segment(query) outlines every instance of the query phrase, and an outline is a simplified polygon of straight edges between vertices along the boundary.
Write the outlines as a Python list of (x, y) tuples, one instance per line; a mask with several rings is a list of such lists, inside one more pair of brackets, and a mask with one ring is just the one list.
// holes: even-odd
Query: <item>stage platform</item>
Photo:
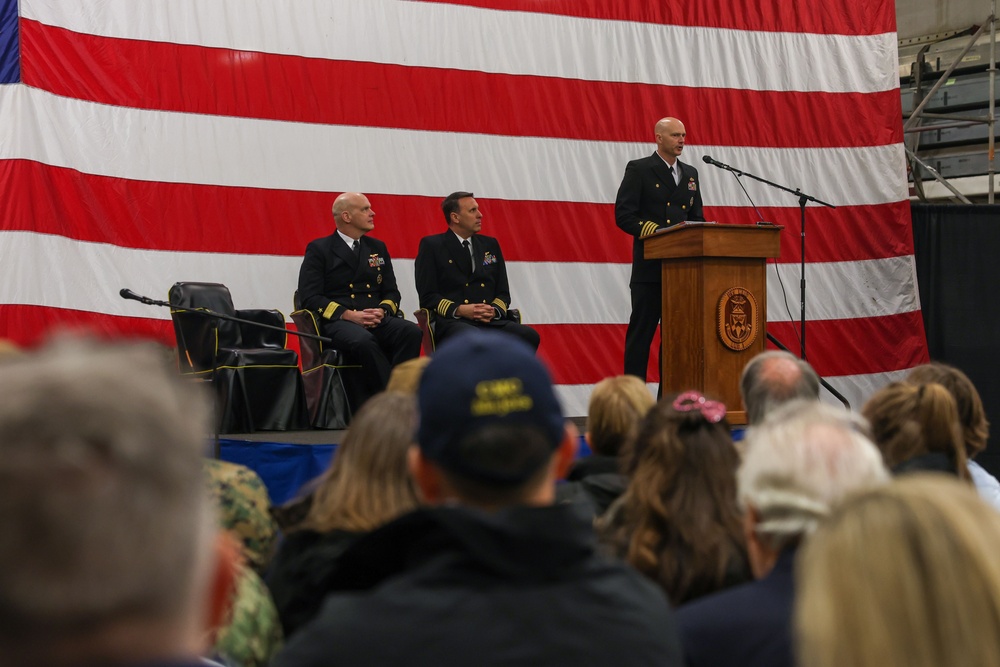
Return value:
[(224, 434), (219, 436), (217, 454), (220, 459), (244, 465), (257, 472), (267, 487), (273, 505), (280, 505), (294, 497), (301, 486), (321, 473), (327, 468), (337, 446), (347, 432), (342, 430), (309, 430), (305, 431), (259, 432), (244, 434)]
[[(218, 457), (223, 460), (245, 465), (255, 471), (262, 479), (267, 487), (273, 504), (279, 505), (293, 498), (302, 485), (319, 475), (327, 468), (336, 448), (346, 434), (346, 430), (308, 430), (304, 431), (266, 431), (242, 434), (222, 434), (218, 440)], [(585, 417), (571, 418), (582, 434), (585, 427)], [(581, 436), (581, 456), (590, 453)]]

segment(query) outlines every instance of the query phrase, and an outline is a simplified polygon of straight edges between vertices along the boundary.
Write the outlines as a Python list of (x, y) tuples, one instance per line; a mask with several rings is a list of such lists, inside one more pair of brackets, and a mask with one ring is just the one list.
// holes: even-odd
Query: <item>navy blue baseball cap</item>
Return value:
[(485, 469), (467, 456), (463, 442), (476, 432), (493, 425), (531, 426), (543, 437), (553, 453), (564, 437), (565, 422), (549, 373), (530, 346), (510, 334), (478, 330), (453, 337), (437, 349), (421, 378), (418, 395), (420, 419), (417, 439), (424, 456), (444, 468), (467, 478), (502, 484), (514, 484), (525, 481), (547, 460), (525, 461), (522, 468), (502, 472)]

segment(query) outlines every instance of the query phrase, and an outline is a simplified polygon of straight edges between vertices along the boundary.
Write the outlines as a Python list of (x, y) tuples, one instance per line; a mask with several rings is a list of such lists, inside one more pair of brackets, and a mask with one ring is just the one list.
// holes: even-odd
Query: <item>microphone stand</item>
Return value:
[(300, 337), (313, 339), (328, 344), (334, 343), (330, 338), (248, 320), (206, 309), (193, 309), (139, 295), (124, 287), (118, 294), (124, 299), (138, 301), (144, 304), (170, 308), (173, 311), (193, 314), (201, 316), (215, 318), (282, 332)]
[(717, 167), (734, 173), (737, 177), (746, 176), (782, 191), (787, 192), (797, 197), (799, 203), (801, 222), (800, 238), (801, 248), (800, 273), (800, 358), (806, 361), (806, 280), (805, 276), (806, 238), (806, 203), (811, 201), (817, 204), (831, 208), (836, 208), (836, 206), (802, 192), (797, 188), (793, 190), (787, 187), (717, 161), (707, 155), (703, 157), (703, 161)]
[[(119, 293), (122, 298), (128, 300), (134, 300), (147, 305), (157, 306), (170, 308), (174, 312), (188, 313), (206, 317), (224, 320), (282, 332), (305, 338), (313, 339), (325, 343), (332, 344), (333, 342), (330, 338), (248, 320), (206, 309), (194, 309), (182, 307), (168, 302), (153, 299), (138, 294), (127, 288), (122, 288)], [(216, 423), (214, 438), (214, 458), (219, 459), (221, 455), (221, 447), (218, 423)], [(188, 357), (188, 362), (193, 368), (193, 364), (187, 351), (187, 346), (183, 339), (183, 332), (180, 332), (182, 337), (182, 344)], [(217, 370), (213, 361), (212, 380), (214, 384)]]
[[(800, 303), (800, 358), (806, 361), (806, 281), (805, 277), (806, 205), (809, 200), (832, 209), (837, 207), (833, 205), (801, 192), (798, 188), (794, 190), (717, 161), (706, 155), (703, 161), (719, 168), (732, 172), (757, 213), (759, 219), (762, 216), (740, 180), (740, 176), (747, 176), (772, 187), (795, 195), (798, 199), (801, 217)], [(851, 406), (848, 400), (820, 376), (819, 383), (849, 410)], [(770, 333), (766, 333), (766, 338), (787, 353), (789, 349)], [(774, 224), (758, 220), (757, 225), (769, 225)]]

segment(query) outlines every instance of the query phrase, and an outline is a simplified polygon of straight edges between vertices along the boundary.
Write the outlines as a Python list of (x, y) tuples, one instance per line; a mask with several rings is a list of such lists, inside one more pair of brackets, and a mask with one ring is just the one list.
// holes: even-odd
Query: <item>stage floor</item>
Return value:
[(261, 431), (249, 433), (219, 434), (219, 440), (250, 442), (279, 442), (298, 445), (309, 445), (336, 444), (341, 442), (347, 430), (327, 430), (313, 429), (298, 431)]
[[(219, 435), (217, 456), (221, 459), (246, 466), (257, 472), (267, 487), (273, 505), (280, 505), (294, 498), (301, 486), (326, 470), (338, 444), (343, 440), (347, 430), (306, 430), (302, 431), (262, 431), (251, 433)], [(571, 418), (582, 434), (585, 428), (585, 417)], [(581, 450), (584, 454), (589, 452), (581, 437)]]

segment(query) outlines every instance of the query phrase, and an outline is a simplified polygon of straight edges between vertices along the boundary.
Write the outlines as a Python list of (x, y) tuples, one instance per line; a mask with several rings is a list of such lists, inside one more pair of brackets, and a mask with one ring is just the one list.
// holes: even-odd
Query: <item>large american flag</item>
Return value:
[[(474, 190), (485, 216), (483, 232), (499, 238), (508, 262), (514, 305), (542, 335), (541, 355), (550, 363), (568, 414), (585, 414), (590, 387), (601, 378), (621, 372), (628, 299), (630, 239), (614, 225), (613, 200), (627, 160), (652, 153), (654, 121), (667, 114), (684, 120), (689, 136), (683, 159), (700, 167), (707, 219), (750, 224), (758, 218), (731, 175), (701, 163), (704, 154), (838, 205), (837, 210), (809, 206), (807, 228), (807, 350), (811, 363), (856, 405), (874, 389), (928, 359), (915, 278), (903, 151), (893, 2), (865, 0), (835, 2), (588, 0), (24, 0), (0, 2), (0, 127), (0, 335), (31, 344), (54, 328), (73, 324), (173, 341), (167, 311), (118, 298), (122, 286), (161, 299), (177, 280), (217, 281), (229, 285), (238, 307), (276, 307), (288, 314), (305, 244), (332, 231), (330, 204), (340, 191), (364, 191), (376, 210), (376, 231), (395, 258), (406, 313), (417, 307), (412, 264), (420, 237), (444, 229), (438, 201), (453, 190)], [(780, 260), (768, 267), (768, 331), (798, 350), (800, 228), (797, 198), (747, 179), (746, 187), (766, 218), (783, 226)]]

